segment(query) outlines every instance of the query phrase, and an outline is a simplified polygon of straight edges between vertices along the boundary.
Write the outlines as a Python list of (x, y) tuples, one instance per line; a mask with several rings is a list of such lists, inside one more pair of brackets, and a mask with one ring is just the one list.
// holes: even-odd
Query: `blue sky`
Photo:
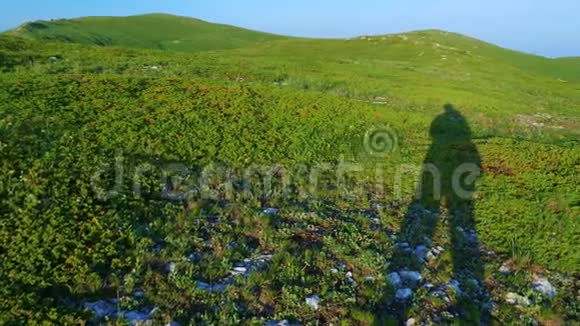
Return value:
[(29, 20), (103, 15), (120, 16), (156, 12), (170, 13), (269, 32), (297, 36), (326, 37), (347, 37), (360, 35), (392, 33), (411, 30), (437, 28), (462, 33), (514, 49), (547, 56), (580, 56), (580, 0), (406, 0), (292, 0), (288, 1), (278, 0), (103, 0), (95, 1), (63, 0), (44, 1), (38, 0), (19, 0), (3, 2), (0, 14), (0, 30), (9, 29)]

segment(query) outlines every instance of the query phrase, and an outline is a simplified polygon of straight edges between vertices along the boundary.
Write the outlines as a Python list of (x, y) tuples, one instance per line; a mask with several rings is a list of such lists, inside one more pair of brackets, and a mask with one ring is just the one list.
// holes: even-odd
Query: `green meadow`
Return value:
[[(580, 145), (580, 58), (546, 58), (513, 51), (461, 35), (435, 30), (342, 39), (309, 39), (284, 37), (181, 17), (157, 14), (119, 18), (100, 17), (32, 22), (0, 35), (0, 322), (4, 324), (123, 324), (147, 323), (276, 325), (285, 319), (289, 324), (396, 325), (411, 318), (427, 324), (574, 324), (580, 322)], [(466, 198), (457, 198), (449, 188), (452, 169), (467, 161), (480, 169)], [(432, 195), (422, 167), (428, 163), (443, 166), (443, 199), (435, 202), (417, 197), (418, 191)], [(538, 285), (538, 280), (549, 281), (553, 294)], [(417, 271), (422, 278), (412, 280), (409, 271)], [(393, 280), (392, 273), (402, 276), (401, 285)], [(405, 288), (413, 295), (403, 298)]]

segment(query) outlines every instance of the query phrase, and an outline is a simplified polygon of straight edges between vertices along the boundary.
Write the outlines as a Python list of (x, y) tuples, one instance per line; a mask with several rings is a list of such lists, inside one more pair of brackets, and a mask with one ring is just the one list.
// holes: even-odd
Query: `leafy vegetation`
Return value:
[[(574, 323), (580, 318), (578, 306), (580, 167), (579, 127), (580, 78), (575, 59), (547, 59), (509, 51), (459, 35), (432, 31), (342, 40), (289, 39), (237, 31), (181, 18), (155, 15), (126, 18), (92, 18), (44, 23), (0, 36), (0, 286), (0, 319), (4, 324), (31, 321), (72, 324), (96, 318), (90, 302), (116, 299), (111, 322), (124, 322), (118, 311), (156, 310), (148, 315), (157, 323), (175, 321), (200, 324), (261, 324), (274, 320), (308, 323), (382, 324), (408, 318), (441, 323), (481, 321), (485, 312), (496, 322), (524, 324), (531, 321)], [(469, 126), (471, 151), (476, 148), (484, 174), (478, 179), (470, 215), (482, 255), (476, 282), (455, 270), (459, 261), (472, 261), (473, 242), (457, 240), (462, 234), (442, 209), (437, 224), (431, 211), (419, 213), (419, 224), (405, 226), (418, 208), (434, 208), (414, 199), (419, 175), (410, 171), (397, 181), (404, 167), (420, 167), (424, 161), (444, 161), (466, 150), (454, 135)], [(421, 286), (402, 308), (387, 273), (397, 267), (421, 268), (422, 277), (437, 287), (458, 279), (462, 292), (454, 288), (438, 298)], [(402, 241), (446, 249), (426, 265), (399, 253)], [(385, 155), (372, 155), (365, 144), (366, 132), (378, 126), (389, 131), (392, 143)], [(434, 152), (432, 128), (448, 102), (466, 119), (462, 127), (452, 118), (442, 122), (446, 135)], [(558, 290), (552, 299), (530, 289), (530, 284), (539, 276), (548, 277)], [(158, 37), (143, 25), (151, 19), (164, 19), (171, 32)], [(95, 32), (110, 38), (105, 47), (43, 41), (47, 39), (93, 44)], [(506, 294), (512, 292), (525, 296), (531, 304), (515, 306), (506, 303)], [(317, 310), (304, 301), (315, 294), (321, 299)], [(264, 191), (270, 168), (275, 170), (271, 189)], [(512, 272), (500, 273), (498, 268), (506, 263)], [(183, 43), (165, 44), (166, 39), (182, 39)], [(124, 31), (133, 41), (117, 38)], [(209, 36), (218, 43), (198, 41)], [(313, 172), (319, 183), (312, 187)], [(285, 183), (283, 169), (291, 179)]]

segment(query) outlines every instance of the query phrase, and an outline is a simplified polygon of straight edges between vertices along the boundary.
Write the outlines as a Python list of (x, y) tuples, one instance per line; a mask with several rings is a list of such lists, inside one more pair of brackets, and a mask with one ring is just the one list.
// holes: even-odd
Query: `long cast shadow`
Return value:
[[(480, 252), (480, 244), (475, 230), (474, 199), (476, 178), (481, 174), (481, 160), (478, 150), (472, 141), (471, 132), (467, 121), (452, 105), (448, 104), (444, 106), (444, 112), (433, 120), (430, 130), (432, 142), (424, 160), (422, 173), (419, 179), (416, 198), (409, 206), (399, 234), (393, 259), (389, 267), (389, 279), (393, 292), (385, 296), (385, 305), (380, 313), (382, 323), (390, 319), (403, 324), (410, 317), (409, 308), (412, 297), (410, 290), (415, 294), (422, 286), (427, 294), (427, 299), (438, 297), (446, 302), (445, 311), (433, 311), (431, 322), (448, 324), (450, 316), (467, 320), (474, 324), (487, 324), (489, 319), (486, 306), (487, 296), (483, 282), (484, 267)], [(439, 272), (452, 274), (452, 280), (425, 279), (426, 268), (435, 275)], [(450, 253), (452, 266), (445, 266), (445, 260), (436, 262), (446, 254), (438, 249), (443, 249)], [(447, 230), (443, 234), (435, 232), (439, 223), (447, 226)], [(420, 272), (422, 279), (417, 279)]]

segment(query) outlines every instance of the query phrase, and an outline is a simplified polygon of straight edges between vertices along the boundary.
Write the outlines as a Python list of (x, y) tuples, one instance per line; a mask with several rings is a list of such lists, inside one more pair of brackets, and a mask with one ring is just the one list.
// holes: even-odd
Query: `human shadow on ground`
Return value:
[[(483, 282), (484, 267), (480, 251), (480, 245), (475, 228), (474, 204), (476, 178), (481, 175), (481, 160), (478, 150), (472, 141), (470, 128), (465, 118), (452, 105), (448, 104), (444, 106), (444, 112), (433, 120), (430, 130), (432, 142), (424, 160), (415, 199), (409, 206), (396, 241), (395, 251), (389, 266), (388, 279), (390, 290), (385, 296), (380, 318), (382, 324), (393, 322), (403, 324), (410, 318), (427, 318), (436, 323), (449, 323), (456, 319), (468, 321), (472, 324), (487, 324), (489, 319), (487, 297)], [(436, 228), (440, 223), (444, 228)], [(424, 297), (419, 301), (419, 296)]]

